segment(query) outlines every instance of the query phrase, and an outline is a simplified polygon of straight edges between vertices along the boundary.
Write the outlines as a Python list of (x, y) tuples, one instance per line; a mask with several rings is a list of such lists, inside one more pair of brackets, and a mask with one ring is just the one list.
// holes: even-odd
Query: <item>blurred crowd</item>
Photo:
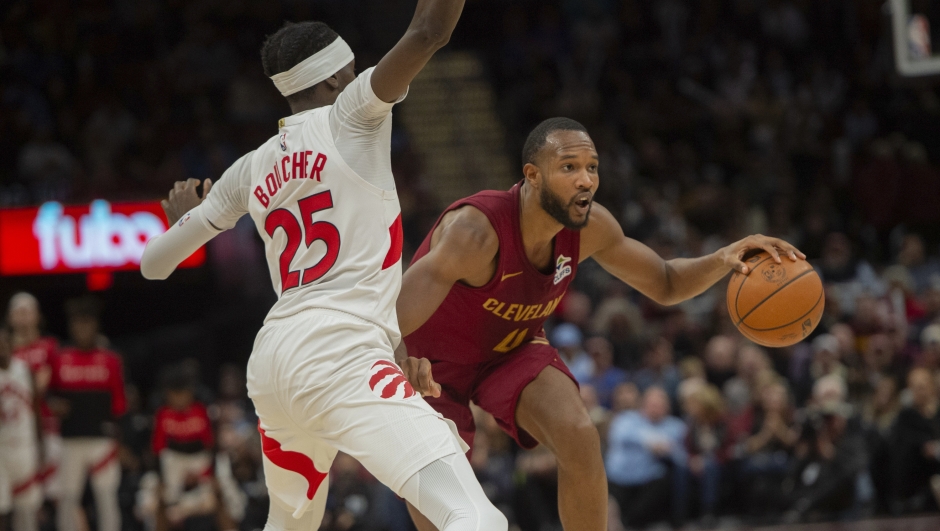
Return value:
[[(563, 114), (587, 124), (600, 152), (602, 182), (596, 198), (619, 218), (626, 232), (667, 258), (703, 255), (753, 232), (785, 238), (805, 252), (826, 284), (824, 321), (808, 340), (786, 349), (765, 349), (745, 341), (726, 316), (723, 284), (677, 307), (658, 307), (587, 262), (550, 325), (548, 335), (580, 381), (582, 397), (602, 435), (611, 496), (611, 529), (656, 525), (793, 522), (938, 511), (940, 492), (940, 181), (940, 97), (930, 81), (903, 80), (894, 73), (890, 24), (881, 2), (845, 0), (471, 0), (451, 46), (476, 50), (486, 57), (512, 154), (539, 120)], [(266, 140), (287, 108), (261, 72), (257, 54), (262, 38), (286, 19), (322, 18), (332, 23), (369, 66), (400, 34), (413, 6), (403, 1), (328, 0), (322, 2), (14, 0), (0, 4), (0, 159), (0, 205), (160, 196), (180, 177), (215, 178), (239, 155)], [(87, 521), (105, 531), (120, 529), (261, 529), (267, 511), (255, 418), (244, 392), (243, 367), (228, 366), (218, 375), (200, 374), (199, 361), (188, 360), (138, 382), (110, 383), (89, 398), (53, 374), (95, 348), (110, 371), (120, 374), (120, 356), (107, 350), (107, 338), (89, 328), (97, 309), (87, 300), (68, 307), (70, 351), (40, 337), (37, 319), (25, 334), (13, 311), (36, 303), (24, 295), (10, 303), (11, 346), (32, 367), (42, 408), (37, 458), (46, 502), (37, 525), (71, 530)], [(521, 451), (481, 412), (472, 464), (490, 497), (522, 531), (558, 530), (555, 459), (546, 450)], [(333, 468), (326, 530), (410, 530), (401, 502), (342, 454)], [(415, 248), (440, 209), (404, 130), (395, 128), (392, 163), (402, 198), (407, 247)], [(46, 465), (70, 454), (72, 483), (67, 490)], [(77, 407), (98, 411), (96, 422), (69, 426)], [(914, 2), (914, 8), (939, 21), (930, 2)]]

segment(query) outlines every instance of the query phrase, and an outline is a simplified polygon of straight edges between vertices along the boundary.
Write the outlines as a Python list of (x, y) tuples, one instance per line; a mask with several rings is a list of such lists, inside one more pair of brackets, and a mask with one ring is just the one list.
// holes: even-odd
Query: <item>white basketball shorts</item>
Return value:
[(375, 324), (346, 313), (332, 310), (309, 309), (287, 318), (269, 320), (258, 334), (248, 365), (248, 390), (258, 415), (264, 455), (263, 463), (266, 482), (270, 495), (292, 510), (295, 519), (310, 510), (323, 513), (328, 487), (327, 475), (338, 450), (355, 458), (375, 477), (397, 493), (410, 477), (435, 460), (467, 450), (454, 425), (430, 407), (412, 388), (394, 361), (392, 343), (385, 331)]

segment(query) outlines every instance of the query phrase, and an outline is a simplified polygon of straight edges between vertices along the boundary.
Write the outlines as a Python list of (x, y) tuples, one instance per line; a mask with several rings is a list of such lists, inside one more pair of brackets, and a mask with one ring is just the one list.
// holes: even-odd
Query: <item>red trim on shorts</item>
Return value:
[(103, 458), (92, 466), (90, 473), (95, 474), (100, 472), (109, 465), (111, 461), (117, 459), (118, 455), (118, 448), (116, 444), (115, 444), (112, 450)]
[(308, 487), (306, 495), (309, 501), (313, 499), (319, 487), (328, 474), (317, 470), (311, 458), (301, 453), (283, 450), (280, 443), (272, 438), (268, 437), (259, 420), (258, 429), (261, 436), (262, 446), (264, 455), (275, 465), (286, 470), (298, 473), (308, 481)]
[(12, 491), (12, 496), (15, 497), (23, 494), (34, 485), (39, 482), (39, 477), (37, 473), (30, 478), (23, 482), (17, 485), (13, 486)]

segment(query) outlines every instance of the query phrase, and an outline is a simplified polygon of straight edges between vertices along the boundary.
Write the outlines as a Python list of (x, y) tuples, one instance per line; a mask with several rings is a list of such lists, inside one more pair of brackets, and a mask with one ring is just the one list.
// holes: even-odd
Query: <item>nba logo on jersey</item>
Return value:
[(413, 388), (397, 365), (391, 362), (383, 360), (379, 360), (373, 364), (369, 371), (368, 375), (369, 379), (368, 384), (373, 393), (383, 399), (405, 399), (413, 397), (416, 393)]
[(560, 254), (556, 263), (556, 271), (554, 279), (554, 284), (556, 285), (562, 281), (563, 279), (572, 274), (572, 267), (568, 264), (573, 259)]
[(287, 144), (286, 145), (287, 132), (285, 131), (283, 132), (282, 132), (279, 138), (279, 143), (281, 150), (285, 152), (288, 151)]

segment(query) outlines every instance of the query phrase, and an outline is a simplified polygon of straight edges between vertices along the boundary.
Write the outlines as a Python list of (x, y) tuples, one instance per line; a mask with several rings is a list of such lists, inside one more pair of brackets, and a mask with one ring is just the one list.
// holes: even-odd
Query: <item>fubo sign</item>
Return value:
[[(35, 208), (0, 209), (0, 276), (76, 272), (101, 272), (138, 269), (141, 257), (147, 242), (167, 230), (165, 218), (159, 203), (110, 203), (104, 200), (95, 200), (88, 206), (65, 206), (56, 202), (49, 202)], [(204, 262), (204, 249), (200, 249), (180, 265), (183, 267), (196, 267)]]

